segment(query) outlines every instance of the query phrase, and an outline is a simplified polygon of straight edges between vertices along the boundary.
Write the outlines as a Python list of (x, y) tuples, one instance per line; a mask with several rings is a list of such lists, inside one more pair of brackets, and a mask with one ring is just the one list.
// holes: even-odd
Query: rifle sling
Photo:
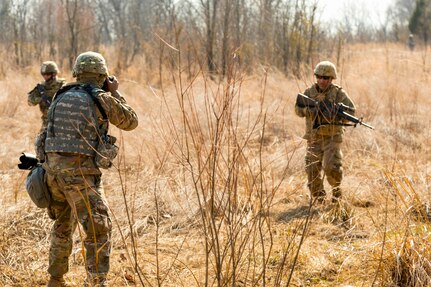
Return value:
[(94, 94), (94, 86), (86, 84), (87, 85), (83, 85), (83, 89), (90, 95), (100, 112), (104, 120), (107, 120), (108, 118), (106, 113), (99, 101), (97, 97)]
[(313, 128), (315, 129), (319, 127), (320, 126), (327, 125), (342, 126), (352, 126), (356, 127), (357, 124), (341, 123), (319, 123), (321, 124), (314, 125)]

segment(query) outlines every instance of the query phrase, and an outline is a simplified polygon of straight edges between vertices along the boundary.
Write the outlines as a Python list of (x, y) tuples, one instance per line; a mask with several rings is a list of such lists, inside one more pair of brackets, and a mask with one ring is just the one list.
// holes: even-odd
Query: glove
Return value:
[(317, 108), (319, 107), (306, 107), (305, 109), (307, 114), (311, 115), (312, 116), (318, 115), (317, 114), (319, 109)]
[(327, 101), (324, 101), (319, 103), (319, 112), (324, 118), (329, 119), (333, 119), (337, 114), (337, 106), (332, 103)]
[(44, 94), (43, 94), (41, 98), (41, 101), (44, 102), (47, 107), (49, 107), (51, 104), (52, 98), (50, 98)]

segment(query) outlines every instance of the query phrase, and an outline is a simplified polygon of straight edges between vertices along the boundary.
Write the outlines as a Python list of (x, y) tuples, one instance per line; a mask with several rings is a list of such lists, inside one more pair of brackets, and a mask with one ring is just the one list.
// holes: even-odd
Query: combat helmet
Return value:
[(108, 76), (108, 71), (105, 59), (102, 55), (96, 52), (89, 51), (80, 54), (76, 59), (75, 63), (73, 67), (73, 77), (77, 77), (77, 75), (84, 73), (91, 73), (104, 75)]
[(58, 74), (59, 72), (59, 71), (58, 67), (56, 63), (52, 61), (46, 61), (42, 63), (40, 72), (41, 72), (42, 76), (44, 74)]
[(336, 80), (337, 76), (337, 73), (335, 65), (332, 62), (328, 61), (323, 61), (319, 63), (315, 66), (314, 73), (315, 75), (324, 76), (329, 76)]

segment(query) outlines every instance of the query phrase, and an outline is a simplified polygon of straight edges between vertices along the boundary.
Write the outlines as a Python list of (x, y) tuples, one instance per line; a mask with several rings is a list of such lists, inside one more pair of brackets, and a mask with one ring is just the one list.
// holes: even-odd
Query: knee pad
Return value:
[(343, 176), (343, 170), (341, 166), (342, 165), (333, 165), (333, 166), (326, 170), (325, 172), (328, 181), (331, 186), (337, 186), (341, 183)]

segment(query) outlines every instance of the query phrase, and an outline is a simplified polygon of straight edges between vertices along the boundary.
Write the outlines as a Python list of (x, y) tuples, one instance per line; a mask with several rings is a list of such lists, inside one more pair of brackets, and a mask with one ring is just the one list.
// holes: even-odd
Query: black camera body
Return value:
[(18, 168), (22, 170), (31, 170), (39, 164), (39, 161), (34, 154), (23, 152), (19, 158), (20, 162), (18, 165)]

